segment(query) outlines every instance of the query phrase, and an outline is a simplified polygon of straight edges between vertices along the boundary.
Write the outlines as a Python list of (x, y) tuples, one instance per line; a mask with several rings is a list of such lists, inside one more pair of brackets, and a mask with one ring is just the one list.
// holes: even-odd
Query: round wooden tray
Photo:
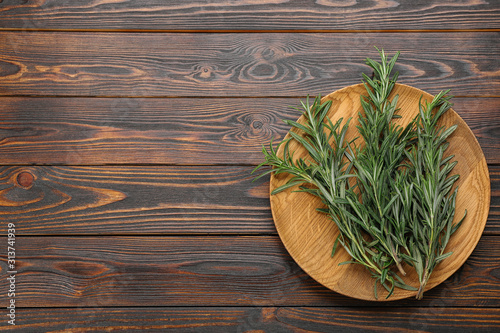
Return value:
[[(293, 192), (296, 188), (292, 188), (270, 197), (271, 207), (275, 225), (283, 243), (290, 254), (302, 269), (318, 282), (336, 292), (358, 299), (385, 301), (387, 293), (380, 285), (378, 289), (378, 299), (374, 295), (373, 280), (367, 270), (360, 265), (351, 264), (338, 266), (338, 264), (350, 259), (346, 251), (339, 245), (335, 257), (331, 257), (332, 246), (338, 234), (337, 226), (325, 215), (314, 210), (322, 205), (319, 199), (307, 193)], [(458, 127), (449, 139), (450, 145), (446, 153), (455, 155), (454, 160), (459, 161), (451, 174), (459, 174), (460, 178), (457, 182), (459, 189), (456, 201), (456, 210), (455, 219), (459, 220), (467, 208), (467, 215), (462, 225), (451, 238), (446, 251), (454, 251), (452, 255), (440, 263), (435, 269), (427, 285), (426, 290), (431, 289), (445, 280), (461, 267), (477, 245), (486, 223), (490, 202), (490, 181), (485, 157), (472, 131), (454, 110), (448, 110), (439, 122), (448, 127), (457, 123)], [(358, 136), (356, 130), (358, 112), (362, 110), (360, 102), (360, 95), (367, 95), (362, 83), (336, 91), (322, 99), (334, 102), (328, 114), (334, 124), (341, 116), (345, 120), (352, 117), (347, 138), (351, 139)], [(399, 94), (398, 113), (403, 117), (397, 121), (403, 125), (408, 123), (418, 112), (419, 99), (431, 101), (433, 97), (429, 94), (409, 86), (397, 84), (389, 98)], [(277, 175), (271, 174), (270, 191), (286, 182), (289, 176), (283, 174)], [(387, 300), (396, 300), (416, 295), (416, 291), (409, 291), (396, 288), (395, 293)], [(418, 278), (413, 268), (405, 268), (408, 273), (404, 280), (409, 284), (418, 287)], [(296, 157), (304, 157), (308, 152), (293, 140), (290, 144), (290, 151), (294, 151)], [(304, 118), (300, 116), (298, 123), (304, 123)], [(277, 154), (283, 153), (281, 148)]]

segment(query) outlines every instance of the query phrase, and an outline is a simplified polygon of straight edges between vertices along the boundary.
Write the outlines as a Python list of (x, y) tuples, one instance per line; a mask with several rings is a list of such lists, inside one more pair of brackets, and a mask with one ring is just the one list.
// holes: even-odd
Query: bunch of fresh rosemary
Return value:
[[(459, 175), (448, 176), (457, 162), (450, 162), (453, 156), (443, 156), (447, 146), (446, 139), (457, 127), (438, 128), (438, 120), (451, 106), (445, 91), (438, 94), (432, 102), (420, 106), (420, 113), (404, 128), (391, 121), (400, 116), (396, 115), (398, 96), (389, 101), (389, 96), (396, 82), (398, 74), (390, 77), (399, 52), (390, 61), (381, 50), (381, 64), (367, 58), (366, 63), (374, 70), (373, 79), (363, 74), (367, 96), (362, 96), (361, 103), (364, 112), (359, 114), (358, 132), (364, 142), (359, 146), (345, 141), (350, 119), (342, 126), (343, 118), (334, 123), (326, 116), (332, 101), (322, 103), (318, 96), (311, 105), (308, 99), (302, 105), (305, 122), (301, 124), (288, 120), (284, 121), (297, 130), (290, 131), (290, 138), (273, 148), (272, 140), (268, 151), (263, 147), (265, 159), (254, 171), (265, 165), (274, 167), (261, 174), (258, 178), (270, 173), (287, 173), (293, 176), (287, 183), (275, 189), (272, 195), (298, 185), (298, 191), (308, 192), (320, 198), (326, 207), (317, 209), (327, 214), (336, 223), (340, 233), (334, 244), (332, 257), (339, 242), (352, 258), (348, 263), (361, 264), (367, 268), (375, 280), (374, 293), (377, 298), (377, 285), (381, 284), (392, 295), (395, 287), (413, 290), (418, 289), (404, 283), (399, 275), (404, 275), (403, 262), (414, 267), (419, 277), (418, 300), (422, 297), (423, 291), (433, 270), (440, 261), (449, 256), (452, 252), (444, 253), (451, 234), (459, 227), (460, 223), (453, 225), (457, 189), (451, 190)], [(295, 140), (307, 150), (309, 159), (295, 158), (289, 148), (290, 140)], [(277, 150), (283, 144), (283, 156), (278, 156)]]

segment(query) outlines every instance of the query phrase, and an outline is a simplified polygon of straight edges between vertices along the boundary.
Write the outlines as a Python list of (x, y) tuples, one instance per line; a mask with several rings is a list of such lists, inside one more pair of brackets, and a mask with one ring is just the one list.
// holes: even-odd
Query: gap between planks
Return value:
[(232, 33), (230, 34), (249, 33), (267, 34), (276, 33), (329, 33), (336, 34), (340, 33), (344, 34), (365, 33), (373, 34), (380, 33), (411, 33), (442, 33), (495, 32), (499, 32), (500, 29), (419, 29), (411, 29), (407, 30), (395, 29), (347, 30), (329, 29), (285, 29), (263, 30), (254, 29), (248, 30), (200, 29), (184, 29), (180, 30), (172, 29), (48, 29), (26, 28), (0, 28), (0, 32), (78, 32), (101, 33), (179, 33), (177, 34), (190, 33), (208, 34), (219, 33)]
[[(142, 96), (102, 95), (93, 95), (89, 96), (75, 95), (29, 95), (23, 94), (17, 95), (0, 95), (0, 99), (5, 98), (30, 98), (37, 99), (35, 98), (43, 99), (41, 98), (66, 99), (76, 98), (83, 99), (148, 99), (305, 99), (308, 97), (316, 97), (312, 95), (290, 96), (264, 96), (260, 95), (250, 96), (239, 96), (235, 95), (221, 96), (213, 97), (215, 96), (179, 96), (175, 95), (155, 96)], [(477, 99), (500, 98), (500, 95), (452, 95), (453, 98)]]

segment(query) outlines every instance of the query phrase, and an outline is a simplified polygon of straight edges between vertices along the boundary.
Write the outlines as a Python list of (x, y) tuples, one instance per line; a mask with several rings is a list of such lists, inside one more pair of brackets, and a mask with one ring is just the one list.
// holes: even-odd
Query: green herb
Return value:
[(390, 78), (393, 67), (400, 53), (397, 53), (389, 62), (382, 50), (380, 64), (367, 58), (367, 62), (374, 71), (374, 80), (363, 74), (367, 95), (360, 99), (365, 114), (359, 113), (359, 122), (358, 131), (364, 141), (364, 146), (357, 150), (357, 155), (349, 155), (356, 169), (358, 185), (361, 189), (361, 199), (352, 203), (358, 213), (358, 217), (366, 227), (373, 238), (377, 240), (385, 252), (392, 258), (400, 273), (406, 275), (401, 263), (402, 261), (399, 255), (399, 246), (402, 246), (405, 232), (405, 221), (392, 219), (390, 214), (393, 203), (398, 199), (398, 194), (394, 189), (394, 180), (405, 157), (405, 152), (414, 136), (414, 123), (412, 122), (404, 128), (395, 125), (391, 122), (396, 116), (398, 96), (396, 95), (392, 101), (388, 100), (396, 81), (398, 74)]
[[(298, 190), (312, 194), (320, 198), (325, 207), (317, 210), (327, 214), (336, 224), (340, 232), (332, 251), (333, 257), (339, 242), (352, 258), (348, 263), (360, 264), (367, 268), (375, 280), (374, 293), (377, 298), (377, 283), (388, 290), (388, 297), (393, 294), (395, 286), (413, 291), (418, 289), (404, 283), (398, 274), (406, 275), (402, 265), (403, 260), (416, 269), (420, 282), (417, 298), (421, 298), (423, 290), (436, 264), (451, 254), (444, 252), (450, 236), (460, 224), (452, 225), (455, 207), (456, 190), (450, 191), (458, 176), (448, 177), (456, 162), (450, 163), (452, 157), (443, 157), (447, 146), (445, 140), (457, 127), (437, 129), (437, 119), (450, 108), (449, 97), (444, 97), (445, 92), (441, 93), (429, 104), (420, 107), (420, 114), (404, 128), (391, 122), (396, 117), (398, 96), (389, 101), (389, 96), (399, 75), (390, 76), (399, 53), (388, 61), (382, 49), (380, 64), (368, 58), (366, 62), (374, 71), (373, 80), (363, 73), (367, 96), (362, 96), (361, 103), (364, 113), (359, 113), (358, 132), (363, 139), (363, 144), (359, 146), (345, 141), (350, 119), (342, 125), (343, 118), (333, 124), (326, 115), (331, 106), (331, 101), (323, 103), (318, 96), (311, 105), (308, 97), (305, 103), (301, 102), (305, 124), (284, 120), (292, 128), (289, 139), (282, 141), (275, 149), (271, 140), (269, 151), (263, 146), (264, 161), (254, 171), (265, 165), (273, 167), (260, 175), (287, 173), (293, 176), (287, 183), (275, 189), (273, 195), (289, 188), (298, 186)], [(295, 140), (308, 151), (308, 158), (295, 158), (289, 148), (290, 140)], [(283, 144), (283, 156), (277, 156), (277, 150)], [(438, 112), (432, 112), (438, 106)]]
[(458, 224), (452, 225), (455, 213), (455, 203), (458, 187), (452, 190), (453, 185), (459, 179), (458, 175), (448, 176), (457, 162), (450, 162), (453, 156), (444, 157), (444, 153), (448, 146), (446, 140), (458, 126), (455, 125), (449, 128), (437, 127), (437, 121), (445, 112), (451, 108), (450, 97), (445, 97), (446, 91), (440, 93), (429, 103), (424, 106), (420, 103), (420, 113), (418, 119), (417, 137), (419, 142), (407, 153), (410, 171), (404, 187), (412, 186), (413, 200), (409, 206), (409, 211), (415, 212), (408, 217), (410, 231), (410, 240), (407, 259), (415, 268), (419, 277), (420, 286), (416, 299), (422, 299), (424, 289), (432, 272), (438, 263), (452, 254), (451, 252), (445, 253), (445, 249), (451, 236), (463, 222), (466, 212)]

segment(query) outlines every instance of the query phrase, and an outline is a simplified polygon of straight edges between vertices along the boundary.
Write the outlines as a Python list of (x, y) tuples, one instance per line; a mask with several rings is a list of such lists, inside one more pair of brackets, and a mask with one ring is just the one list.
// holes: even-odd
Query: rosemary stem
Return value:
[(429, 267), (429, 259), (427, 259), (422, 280), (421, 279), (420, 284), (416, 297), (416, 299), (421, 300), (423, 297), (424, 290), (428, 282), (430, 276)]

